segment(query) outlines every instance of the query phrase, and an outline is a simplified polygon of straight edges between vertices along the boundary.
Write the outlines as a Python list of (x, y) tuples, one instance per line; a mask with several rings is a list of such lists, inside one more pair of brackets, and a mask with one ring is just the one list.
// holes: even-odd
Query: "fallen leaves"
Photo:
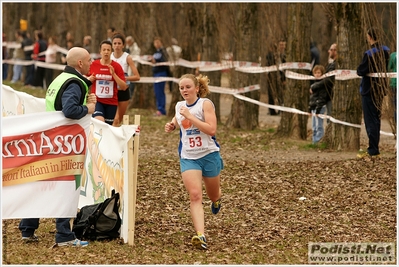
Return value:
[[(91, 242), (87, 248), (62, 248), (48, 249), (54, 242), (55, 224), (53, 219), (41, 219), (37, 234), (41, 241), (36, 245), (22, 243), (18, 227), (19, 220), (3, 220), (3, 264), (89, 264), (93, 265), (154, 264), (183, 264), (187, 265), (212, 264), (307, 264), (307, 247), (309, 242), (367, 242), (396, 242), (396, 156), (392, 153), (375, 161), (355, 160), (356, 152), (333, 152), (313, 150), (301, 150), (301, 142), (274, 140), (272, 134), (265, 130), (243, 133), (219, 127), (219, 141), (225, 166), (221, 176), (223, 199), (222, 209), (218, 215), (213, 215), (209, 208), (210, 202), (204, 191), (203, 195), (206, 236), (208, 240), (208, 251), (195, 250), (191, 244), (191, 238), (195, 233), (190, 213), (189, 197), (181, 180), (177, 150), (178, 134), (167, 135), (161, 130), (164, 122), (160, 120), (143, 127), (140, 136), (140, 146), (134, 247), (117, 240), (106, 242)], [(142, 119), (143, 125), (152, 118), (150, 114)], [(382, 147), (382, 151), (389, 151), (389, 147)]]

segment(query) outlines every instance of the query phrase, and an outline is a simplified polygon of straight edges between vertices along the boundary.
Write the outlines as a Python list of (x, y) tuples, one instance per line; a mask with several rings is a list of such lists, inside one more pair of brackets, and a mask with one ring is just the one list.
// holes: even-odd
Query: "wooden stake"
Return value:
[[(134, 245), (135, 220), (136, 201), (137, 191), (137, 171), (138, 165), (139, 143), (139, 135), (135, 134), (128, 142), (128, 203), (128, 219), (127, 217), (128, 225), (128, 245)], [(129, 116), (124, 114), (123, 121), (124, 126), (129, 124)], [(135, 119), (134, 124), (140, 126), (140, 115), (135, 115)]]

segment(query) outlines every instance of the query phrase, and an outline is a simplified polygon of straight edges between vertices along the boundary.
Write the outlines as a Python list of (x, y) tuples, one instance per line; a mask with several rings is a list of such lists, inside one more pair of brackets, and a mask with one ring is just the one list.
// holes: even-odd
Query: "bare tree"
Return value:
[[(212, 61), (216, 62), (220, 60), (219, 55), (219, 32), (216, 21), (216, 17), (218, 12), (216, 4), (210, 5), (204, 3), (202, 7), (202, 12), (203, 22), (201, 26), (202, 28), (202, 60), (207, 61)], [(210, 72), (204, 73), (210, 80), (210, 84), (213, 86), (220, 86), (221, 82), (221, 72), (219, 71)], [(220, 122), (220, 94), (216, 93), (212, 93), (209, 97), (215, 105), (217, 121)]]
[[(202, 4), (185, 3), (180, 6), (181, 10), (179, 11), (180, 15), (184, 18), (184, 26), (182, 31), (182, 35), (180, 41), (183, 44), (181, 45), (182, 51), (182, 56), (185, 60), (192, 61), (197, 60), (197, 55), (202, 52), (202, 42), (201, 37), (203, 34), (202, 26), (203, 26), (201, 14), (202, 12)], [(172, 88), (172, 96), (171, 103), (169, 109), (168, 116), (173, 117), (175, 114), (175, 106), (178, 101), (182, 99), (177, 85)], [(180, 67), (175, 68), (174, 75), (175, 77), (179, 77), (186, 73), (194, 73), (196, 71), (192, 68)]]
[[(310, 37), (310, 29), (313, 17), (306, 14), (312, 14), (313, 4), (301, 3), (293, 5), (289, 5), (288, 10), (288, 27), (287, 50), (287, 62), (310, 62), (310, 55), (309, 46), (311, 38)], [(307, 136), (307, 124), (308, 116), (295, 114), (286, 112), (282, 112), (281, 119), (276, 135), (284, 137), (292, 137), (294, 136), (306, 140)], [(284, 93), (284, 102), (285, 106), (296, 108), (300, 110), (307, 110), (309, 96), (309, 81), (305, 81), (288, 79), (286, 89)], [(298, 70), (299, 73), (309, 74), (307, 70)]]
[[(156, 27), (156, 20), (157, 16), (155, 3), (146, 3), (142, 5), (143, 11), (143, 15), (140, 17), (143, 28), (143, 32), (146, 36), (146, 41), (141, 48), (145, 54), (151, 54), (154, 52), (153, 47), (153, 38), (159, 34)], [(153, 84), (141, 83), (137, 83), (135, 87), (133, 100), (129, 108), (133, 107), (134, 108), (155, 109), (155, 98), (153, 88)], [(143, 65), (140, 70), (141, 71), (140, 76), (145, 77), (152, 77), (152, 69), (150, 65)], [(144, 14), (148, 14), (145, 17)]]
[[(232, 13), (231, 16), (235, 18), (235, 23), (236, 31), (234, 36), (235, 48), (233, 51), (234, 59), (238, 61), (243, 61), (258, 62), (260, 51), (258, 29), (259, 31), (259, 12), (257, 4), (253, 3), (238, 3)], [(234, 98), (231, 109), (231, 113), (227, 119), (226, 126), (231, 127), (252, 130), (258, 126), (259, 106), (245, 101)], [(239, 72), (232, 70), (231, 73), (231, 86), (234, 88), (238, 88), (254, 84), (259, 84), (259, 74), (251, 74)], [(260, 92), (258, 90), (243, 94), (245, 96), (256, 100), (260, 100)]]
[[(336, 19), (337, 33), (338, 59), (336, 63), (336, 69), (356, 69), (361, 60), (361, 57), (364, 50), (365, 38), (362, 32), (362, 27), (360, 18), (363, 14), (361, 11), (361, 4), (355, 3), (339, 3), (330, 5), (331, 11)], [(361, 118), (362, 112), (360, 103), (359, 86), (359, 81), (354, 79), (343, 81), (335, 81), (332, 115), (336, 119), (356, 124), (361, 124)], [(329, 147), (340, 150), (351, 149), (358, 149), (360, 145), (360, 129), (353, 127), (335, 123), (330, 123), (327, 127), (325, 134), (322, 140), (326, 142)]]
[[(262, 4), (260, 9), (263, 17), (269, 18), (261, 24), (262, 32), (261, 38), (262, 42), (261, 53), (262, 57), (261, 59), (262, 65), (270, 66), (273, 65), (279, 65), (282, 56), (279, 50), (279, 42), (282, 41), (286, 42), (286, 38), (287, 12), (288, 4), (278, 4), (275, 3), (271, 4)], [(268, 103), (274, 105), (283, 105), (283, 90), (284, 86), (282, 80), (283, 73), (279, 71), (271, 72), (261, 75), (261, 79), (260, 83), (261, 89), (261, 94), (267, 95)], [(271, 109), (270, 116), (278, 113)]]

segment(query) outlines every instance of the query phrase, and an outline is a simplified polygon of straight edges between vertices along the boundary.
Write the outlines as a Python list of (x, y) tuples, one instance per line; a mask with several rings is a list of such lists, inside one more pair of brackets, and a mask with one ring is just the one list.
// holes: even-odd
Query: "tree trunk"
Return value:
[[(336, 63), (336, 69), (345, 69), (356, 70), (362, 59), (362, 55), (365, 49), (365, 36), (363, 33), (361, 19), (363, 15), (361, 11), (361, 4), (357, 3), (336, 3), (334, 7), (337, 24), (338, 61)], [(352, 79), (345, 81), (336, 81), (334, 91), (332, 113), (332, 117), (342, 121), (360, 125), (362, 120), (362, 112), (359, 88), (359, 79)], [(336, 123), (329, 123), (325, 131), (325, 135), (321, 141), (327, 143), (328, 147), (338, 150), (357, 150), (360, 146), (360, 128), (357, 128)]]
[[(219, 47), (218, 38), (219, 34), (218, 29), (216, 23), (215, 16), (217, 13), (216, 6), (214, 5), (210, 6), (206, 4), (202, 4), (203, 6), (203, 18), (204, 18), (202, 26), (203, 30), (202, 56), (201, 59), (203, 61), (211, 61), (215, 62), (219, 61), (219, 53), (218, 49)], [(204, 73), (202, 74), (207, 75), (210, 81), (210, 85), (215, 86), (221, 86), (221, 71), (213, 71)], [(220, 114), (220, 93), (211, 93), (208, 97), (214, 103), (217, 120), (219, 122), (221, 121)]]
[[(268, 61), (268, 55), (274, 54), (277, 52), (279, 41), (282, 40), (286, 41), (287, 35), (286, 29), (287, 27), (287, 9), (289, 4), (281, 3), (265, 3), (260, 5), (260, 11), (263, 17), (268, 18), (268, 19), (261, 23), (260, 27), (263, 34), (260, 35), (262, 45), (261, 48), (261, 62), (262, 66), (275, 65)], [(261, 94), (267, 96), (267, 102), (270, 103), (269, 100), (270, 95), (275, 95), (274, 100), (277, 101), (278, 97), (277, 90), (281, 88), (281, 79), (277, 85), (279, 73), (277, 72), (268, 72), (270, 73), (265, 73), (260, 76), (260, 90)], [(274, 102), (275, 105), (282, 103)]]
[[(311, 38), (310, 38), (312, 18), (309, 14), (312, 14), (313, 4), (298, 3), (294, 5), (289, 5), (288, 10), (288, 28), (287, 51), (287, 62), (310, 62), (310, 52), (309, 48)], [(309, 90), (309, 81), (305, 81), (290, 79), (288, 79), (286, 88), (284, 92), (284, 106), (291, 107), (304, 111), (308, 110)], [(282, 111), (280, 124), (276, 133), (277, 136), (284, 137), (295, 137), (306, 140), (307, 136), (307, 126), (308, 116), (295, 114)], [(309, 74), (309, 70), (295, 70), (296, 72), (304, 74)]]
[[(233, 54), (235, 60), (240, 61), (258, 62), (259, 52), (260, 54), (259, 43), (259, 36), (258, 32), (259, 22), (259, 16), (257, 4), (252, 3), (239, 3), (236, 17), (236, 45)], [(234, 98), (232, 103), (231, 112), (227, 120), (226, 125), (227, 127), (240, 128), (247, 130), (252, 130), (256, 128), (259, 123), (258, 119), (259, 115), (259, 106), (245, 101)], [(259, 74), (253, 74), (238, 72), (234, 70), (231, 70), (231, 87), (236, 89), (250, 85), (259, 84), (260, 81)], [(247, 93), (243, 95), (258, 101), (260, 98), (260, 91), (258, 90)]]
[[(167, 116), (171, 118), (175, 116), (175, 107), (178, 101), (182, 101), (183, 99), (180, 93), (179, 89), (178, 84), (174, 83), (169, 83), (169, 88), (171, 87), (170, 91), (172, 96), (171, 95), (171, 100)], [(177, 36), (175, 31), (179, 23), (177, 18), (184, 18), (185, 23), (187, 19), (185, 16), (187, 6), (189, 9), (191, 5), (187, 5), (181, 4), (183, 5), (178, 6), (178, 12), (176, 12), (179, 16), (174, 15), (173, 18), (173, 39)], [(192, 71), (176, 64), (171, 70), (174, 78), (179, 78), (188, 71), (191, 73)], [(188, 43), (184, 40), (178, 40), (178, 45), (182, 48), (182, 52), (180, 58), (187, 58), (188, 52), (185, 47), (182, 47), (182, 43)]]
[[(154, 92), (153, 83), (136, 83), (133, 98), (129, 108), (155, 109), (156, 109)], [(146, 40), (151, 40), (151, 41), (147, 43), (147, 47), (141, 47), (143, 54), (152, 54), (154, 50), (152, 48), (153, 44), (152, 39), (156, 36), (156, 15), (155, 8), (156, 8), (154, 3), (149, 3), (144, 6), (144, 13), (148, 15), (142, 17), (142, 20), (144, 28), (144, 32), (146, 36)], [(140, 77), (152, 77), (152, 67), (149, 65), (143, 65), (140, 69)]]

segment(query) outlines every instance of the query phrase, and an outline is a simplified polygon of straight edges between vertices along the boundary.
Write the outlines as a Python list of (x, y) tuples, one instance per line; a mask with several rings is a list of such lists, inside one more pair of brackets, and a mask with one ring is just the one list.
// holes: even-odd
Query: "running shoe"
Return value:
[(82, 241), (78, 239), (73, 240), (59, 243), (56, 245), (61, 246), (65, 246), (80, 247), (84, 247), (88, 246), (89, 242), (85, 241)]
[(221, 199), (220, 199), (216, 201), (211, 204), (211, 210), (213, 214), (217, 214), (220, 210), (221, 206)]
[(207, 244), (205, 236), (202, 233), (198, 232), (196, 233), (198, 234), (192, 237), (192, 242), (193, 246), (199, 249), (203, 249), (206, 250), (207, 248)]
[(368, 157), (373, 158), (379, 158), (380, 156), (380, 154), (372, 155), (369, 154), (368, 151), (364, 151), (361, 149), (358, 151), (357, 158), (364, 158)]

